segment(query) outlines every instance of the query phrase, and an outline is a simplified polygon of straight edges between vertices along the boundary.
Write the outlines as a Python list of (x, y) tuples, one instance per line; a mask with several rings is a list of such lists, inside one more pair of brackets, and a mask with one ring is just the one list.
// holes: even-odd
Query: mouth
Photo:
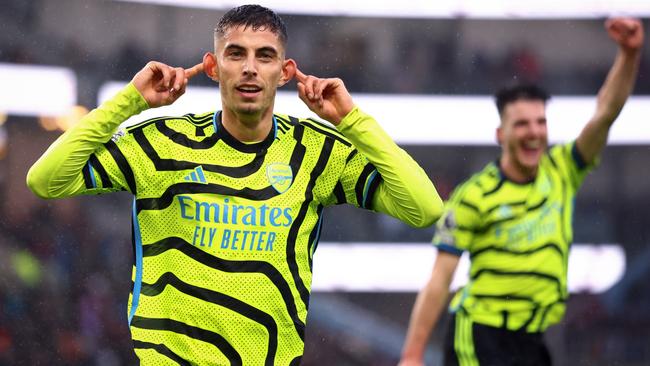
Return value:
[(542, 151), (544, 147), (544, 144), (539, 140), (533, 140), (531, 141), (526, 141), (521, 144), (521, 148), (523, 152), (527, 155), (535, 155)]
[(258, 95), (262, 90), (262, 88), (256, 85), (252, 84), (244, 84), (237, 86), (235, 89), (239, 92), (242, 97), (247, 98), (252, 98)]

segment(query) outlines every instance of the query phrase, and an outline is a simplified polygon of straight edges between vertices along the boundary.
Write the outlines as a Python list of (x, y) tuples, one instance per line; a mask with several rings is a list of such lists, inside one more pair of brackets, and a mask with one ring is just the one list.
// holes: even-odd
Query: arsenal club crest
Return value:
[(293, 179), (293, 174), (291, 166), (287, 164), (281, 163), (273, 163), (267, 166), (266, 172), (269, 182), (274, 189), (280, 193), (282, 193), (289, 189), (292, 183)]

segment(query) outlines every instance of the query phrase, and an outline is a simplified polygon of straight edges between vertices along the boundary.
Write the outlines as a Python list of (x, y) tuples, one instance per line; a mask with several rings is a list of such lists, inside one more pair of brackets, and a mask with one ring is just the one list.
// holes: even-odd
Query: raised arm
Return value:
[(197, 65), (189, 69), (174, 68), (158, 62), (149, 62), (142, 70), (137, 73), (130, 84), (113, 98), (83, 117), (80, 122), (59, 137), (29, 170), (27, 177), (27, 186), (40, 198), (59, 198), (83, 193), (85, 186), (82, 172), (92, 153), (109, 140), (121, 123), (130, 117), (148, 108), (171, 104), (184, 93), (188, 80), (202, 70), (202, 65)]
[(443, 309), (447, 302), (449, 295), (449, 287), (460, 258), (459, 256), (442, 251), (438, 251), (438, 253), (431, 276), (426, 286), (422, 288), (417, 297), (412, 311), (405, 342), (402, 352), (402, 357), (399, 366), (420, 366), (424, 365), (424, 357), (429, 337), (437, 322)]
[(600, 153), (606, 144), (610, 127), (617, 118), (633, 88), (637, 75), (638, 68), (644, 37), (643, 25), (638, 19), (620, 18), (606, 20), (605, 26), (609, 35), (618, 45), (618, 52), (614, 62), (599, 93), (595, 114), (583, 129), (576, 141), (577, 148), (585, 163), (590, 164)]
[(403, 150), (397, 146), (394, 142), (372, 117), (364, 113), (355, 106), (349, 93), (340, 79), (323, 79), (312, 76), (307, 76), (297, 69), (296, 74), (299, 96), (308, 107), (320, 117), (335, 125), (339, 131), (351, 141), (358, 151), (366, 157), (376, 168), (382, 179), (373, 198), (373, 209), (388, 214), (416, 227), (426, 227), (434, 223), (442, 213), (443, 204), (433, 184), (421, 167)]

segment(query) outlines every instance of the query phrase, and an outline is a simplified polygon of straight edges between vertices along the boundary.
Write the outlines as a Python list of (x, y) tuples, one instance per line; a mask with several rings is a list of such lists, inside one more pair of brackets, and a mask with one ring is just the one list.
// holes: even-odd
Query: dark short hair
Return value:
[(550, 95), (542, 88), (533, 84), (519, 84), (511, 86), (505, 87), (501, 89), (495, 94), (496, 104), (500, 116), (503, 116), (504, 109), (509, 104), (521, 100), (538, 100), (545, 103), (550, 99)]
[(236, 26), (252, 27), (250, 28), (255, 31), (259, 29), (264, 30), (268, 30), (277, 35), (282, 44), (286, 46), (288, 36), (286, 26), (282, 19), (272, 10), (259, 5), (243, 5), (227, 11), (220, 20), (215, 28), (215, 37), (223, 37), (227, 29)]

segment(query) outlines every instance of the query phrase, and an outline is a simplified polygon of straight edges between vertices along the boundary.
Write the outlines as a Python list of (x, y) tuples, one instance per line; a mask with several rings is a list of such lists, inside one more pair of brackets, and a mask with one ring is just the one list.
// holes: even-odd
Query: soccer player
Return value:
[[(121, 92), (90, 113), (58, 139), (30, 169), (26, 183), (40, 197), (53, 198), (127, 190), (134, 195), (132, 216), (135, 259), (132, 276), (134, 284), (128, 303), (128, 319), (136, 354), (143, 365), (184, 364), (297, 365), (301, 360), (312, 275), (312, 260), (319, 238), (324, 207), (344, 203), (386, 213), (417, 227), (430, 226), (442, 213), (442, 202), (429, 178), (416, 162), (390, 139), (374, 119), (355, 106), (341, 79), (323, 79), (301, 73), (293, 60), (285, 57), (287, 34), (283, 21), (271, 9), (247, 4), (228, 11), (215, 28), (215, 53), (205, 53), (202, 63), (188, 70), (150, 61)], [(184, 94), (188, 80), (201, 71), (220, 84), (222, 111), (151, 119), (115, 133), (120, 123), (146, 109), (171, 104)], [(300, 119), (273, 112), (276, 89), (296, 77), (299, 97), (317, 115), (333, 124), (336, 128), (308, 119)]]
[(607, 31), (618, 45), (618, 53), (598, 96), (596, 111), (575, 141), (547, 149), (547, 129), (545, 108), (548, 95), (539, 87), (521, 85), (499, 91), (495, 98), (501, 122), (495, 134), (503, 150), (500, 157), (454, 190), (439, 223), (433, 240), (438, 252), (431, 277), (416, 299), (402, 353), (401, 365), (422, 365), (427, 340), (449, 295), (449, 286), (462, 252), (468, 250), (471, 262), (469, 283), (455, 295), (450, 305), (451, 317), (444, 347), (444, 365), (550, 365), (551, 358), (543, 339), (543, 333), (549, 326), (559, 322), (564, 314), (567, 297), (567, 268), (572, 232), (573, 201), (582, 181), (595, 164), (606, 142), (609, 129), (617, 117), (632, 90), (636, 77), (644, 35), (642, 25), (637, 19), (611, 19), (605, 23)]

